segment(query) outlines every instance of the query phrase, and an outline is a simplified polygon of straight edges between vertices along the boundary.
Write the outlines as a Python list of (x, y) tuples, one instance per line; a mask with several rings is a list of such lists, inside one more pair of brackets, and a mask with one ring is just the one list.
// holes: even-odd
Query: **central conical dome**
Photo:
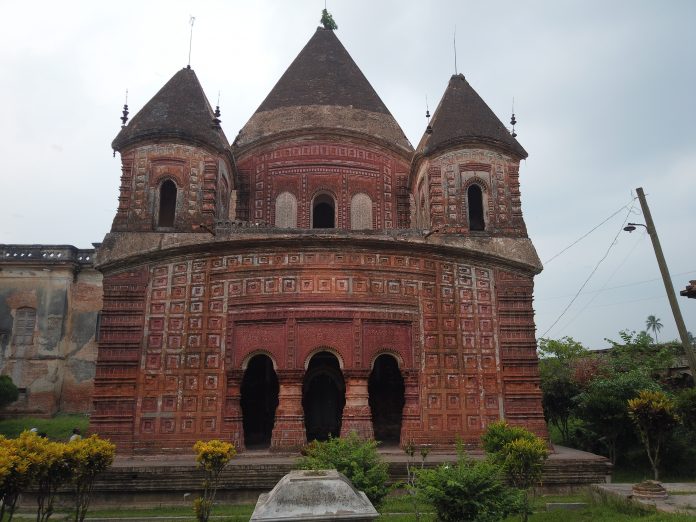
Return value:
[(241, 131), (235, 142), (236, 147), (245, 149), (258, 142), (283, 134), (294, 134), (309, 130), (323, 132), (334, 130), (342, 133), (366, 135), (372, 138), (377, 138), (408, 153), (412, 152), (412, 146), (391, 114), (332, 30), (319, 28), (292, 63)]

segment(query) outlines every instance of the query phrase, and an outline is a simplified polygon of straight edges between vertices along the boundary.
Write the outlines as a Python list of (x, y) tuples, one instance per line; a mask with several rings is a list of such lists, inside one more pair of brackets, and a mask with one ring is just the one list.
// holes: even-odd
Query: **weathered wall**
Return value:
[(448, 151), (431, 158), (422, 159), (418, 166), (412, 189), (415, 203), (415, 227), (422, 228), (448, 226), (450, 232), (469, 234), (467, 198), (467, 188), (473, 183), (479, 184), (483, 191), (486, 228), (486, 234), (526, 237), (527, 233), (522, 214), (520, 198), (519, 175), (519, 161), (499, 152), (481, 148), (469, 148)]
[[(56, 247), (0, 245), (0, 368), (0, 372), (10, 376), (15, 384), (23, 390), (18, 401), (6, 408), (6, 412), (51, 415), (59, 411), (85, 413), (90, 411), (97, 347), (95, 338), (97, 319), (102, 303), (101, 274), (92, 268), (92, 260), (84, 259), (88, 254), (73, 247)], [(16, 316), (18, 309), (34, 308), (36, 317), (32, 338), (28, 341), (17, 336)]]

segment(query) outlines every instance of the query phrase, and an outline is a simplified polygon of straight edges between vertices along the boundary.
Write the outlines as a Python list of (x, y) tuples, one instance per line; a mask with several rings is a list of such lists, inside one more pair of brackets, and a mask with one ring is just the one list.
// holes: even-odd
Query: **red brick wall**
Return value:
[(372, 251), (357, 248), (338, 253), (328, 243), (325, 248), (273, 247), (260, 244), (255, 251), (203, 254), (160, 261), (135, 271), (107, 274), (104, 281), (104, 312), (95, 393), (95, 410), (92, 427), (125, 446), (152, 450), (184, 448), (200, 437), (239, 438), (238, 385), (245, 359), (257, 352), (269, 353), (282, 377), (281, 390), (286, 383), (301, 384), (306, 361), (318, 349), (329, 349), (338, 355), (345, 373), (366, 378), (376, 355), (387, 350), (399, 358), (407, 387), (402, 441), (451, 445), (459, 436), (473, 446), (488, 423), (503, 416), (545, 435), (538, 385), (531, 292), (533, 276), (433, 254), (394, 250)]
[(350, 205), (352, 196), (361, 192), (369, 195), (373, 203), (373, 229), (410, 228), (408, 193), (406, 189), (409, 161), (391, 151), (357, 140), (352, 142), (344, 138), (311, 139), (307, 138), (275, 142), (252, 151), (239, 158), (237, 162), (241, 183), (237, 217), (244, 220), (275, 223), (275, 202), (278, 195), (286, 191), (292, 193), (298, 201), (298, 228), (310, 228), (312, 198), (319, 192), (329, 192), (336, 199), (337, 228), (350, 229)]

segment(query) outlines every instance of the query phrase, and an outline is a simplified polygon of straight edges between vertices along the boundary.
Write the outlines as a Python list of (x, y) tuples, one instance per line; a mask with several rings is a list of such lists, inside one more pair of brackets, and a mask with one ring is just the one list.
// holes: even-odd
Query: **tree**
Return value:
[(196, 453), (196, 461), (199, 467), (203, 469), (205, 475), (203, 496), (198, 498), (194, 502), (194, 508), (198, 522), (207, 522), (209, 518), (220, 479), (220, 475), (223, 469), (236, 454), (236, 450), (233, 444), (215, 439), (207, 441), (198, 441), (194, 444), (193, 448)]
[(607, 448), (608, 456), (612, 463), (616, 463), (617, 451), (632, 434), (630, 429), (631, 421), (628, 412), (628, 400), (636, 397), (641, 390), (659, 390), (658, 384), (640, 370), (633, 370), (625, 373), (615, 373), (609, 376), (594, 379), (577, 398), (579, 418), (584, 421), (586, 425)]
[(115, 452), (115, 445), (108, 441), (100, 438), (96, 434), (91, 437), (72, 441), (66, 444), (65, 459), (70, 471), (73, 487), (75, 501), (74, 522), (83, 522), (87, 512), (91, 498), (94, 482), (97, 476), (104, 471), (112, 464)]
[(338, 27), (334, 20), (332, 16), (326, 9), (322, 9), (322, 16), (320, 22), (323, 25), (324, 29), (334, 30), (338, 29)]
[(676, 413), (675, 403), (663, 391), (641, 390), (637, 397), (628, 401), (629, 414), (637, 429), (641, 440), (646, 450), (654, 475), (655, 480), (659, 480), (659, 462), (661, 445), (677, 424), (679, 419)]
[(620, 373), (625, 372), (638, 371), (656, 379), (674, 364), (677, 346), (671, 344), (655, 345), (651, 337), (645, 332), (624, 331), (618, 332), (622, 342), (606, 339), (612, 346), (608, 353), (608, 358), (611, 371)]
[(14, 402), (18, 399), (19, 395), (18, 389), (9, 376), (3, 374), (0, 378), (0, 409), (1, 409)]
[(571, 337), (564, 337), (558, 340), (543, 338), (539, 340), (539, 349), (540, 359), (539, 363), (542, 395), (542, 403), (547, 421), (553, 424), (560, 431), (563, 441), (567, 443), (569, 439), (569, 431), (568, 422), (575, 409), (574, 397), (582, 391), (576, 374), (582, 360), (590, 357), (589, 351)]
[(663, 324), (662, 324), (660, 319), (653, 315), (649, 315), (646, 320), (646, 327), (648, 331), (652, 331), (655, 337), (655, 343), (658, 344), (658, 339), (657, 335), (662, 328), (663, 328)]

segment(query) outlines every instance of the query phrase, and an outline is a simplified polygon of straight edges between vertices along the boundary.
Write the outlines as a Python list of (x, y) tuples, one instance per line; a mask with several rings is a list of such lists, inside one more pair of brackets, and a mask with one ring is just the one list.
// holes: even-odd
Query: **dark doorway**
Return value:
[(335, 228), (335, 210), (333, 198), (327, 194), (321, 194), (314, 198), (313, 205), (312, 224), (312, 228)]
[(368, 382), (369, 401), (372, 417), (374, 435), (376, 440), (389, 444), (398, 444), (400, 439), (404, 401), (404, 382), (395, 358), (386, 354), (379, 356), (376, 360)]
[(338, 360), (334, 355), (328, 352), (320, 352), (312, 357), (305, 375), (303, 386), (303, 406), (307, 441), (317, 440), (323, 441), (331, 437), (339, 437), (340, 433), (343, 410), (345, 403), (345, 384)]
[(469, 228), (473, 231), (483, 231), (485, 228), (483, 202), (483, 196), (481, 188), (476, 183), (469, 186), (467, 192), (468, 206)]
[(158, 227), (174, 227), (177, 193), (176, 185), (170, 180), (165, 180), (160, 187), (160, 195), (158, 219)]
[(246, 449), (265, 448), (270, 446), (272, 430), (274, 425), (276, 408), (278, 404), (278, 397), (279, 387), (277, 377), (271, 359), (265, 355), (256, 355), (249, 362), (242, 381), (241, 390), (241, 406), (243, 418), (244, 438)]

